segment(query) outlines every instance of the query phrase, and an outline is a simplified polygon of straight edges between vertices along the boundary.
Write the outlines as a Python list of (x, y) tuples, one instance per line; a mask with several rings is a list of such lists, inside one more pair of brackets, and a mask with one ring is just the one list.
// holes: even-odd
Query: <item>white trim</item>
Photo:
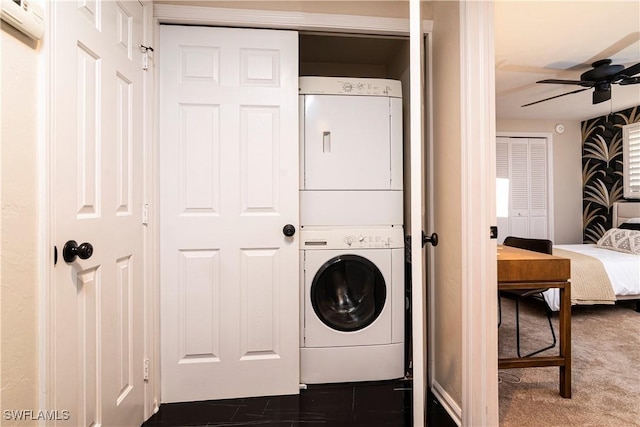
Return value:
[(553, 135), (548, 133), (546, 137), (547, 143), (547, 171), (548, 183), (547, 194), (548, 200), (547, 204), (548, 226), (548, 240), (554, 241), (555, 237), (554, 206), (554, 172), (553, 143)]
[(410, 190), (410, 225), (412, 263), (411, 276), (412, 290), (411, 294), (412, 320), (413, 406), (413, 426), (418, 427), (423, 427), (426, 422), (425, 398), (426, 394), (425, 324), (425, 275), (424, 260), (425, 250), (422, 245), (423, 221), (423, 190), (424, 174), (423, 151), (424, 118), (423, 113), (423, 101), (424, 93), (423, 88), (424, 66), (423, 50), (424, 34), (421, 25), (421, 0), (410, 0), (410, 6), (410, 107), (410, 179), (411, 183)]
[(432, 391), (434, 395), (447, 412), (452, 419), (458, 426), (462, 426), (462, 420), (461, 415), (462, 411), (459, 405), (455, 401), (445, 390), (438, 382), (434, 380), (432, 386)]
[[(425, 87), (426, 91), (426, 103), (427, 127), (426, 131), (427, 155), (426, 166), (427, 164), (427, 198), (426, 202), (427, 222), (428, 230), (424, 230), (428, 234), (432, 233), (435, 229), (434, 209), (435, 209), (434, 197), (435, 191), (434, 168), (434, 163), (433, 110), (433, 67), (432, 61), (433, 43), (433, 38), (431, 33), (425, 35), (425, 45), (427, 61), (425, 73), (426, 77)], [(428, 365), (427, 376), (428, 386), (433, 389), (434, 385), (435, 361), (434, 355), (436, 347), (434, 338), (436, 330), (435, 325), (435, 300), (433, 297), (435, 294), (435, 271), (433, 267), (435, 259), (435, 251), (432, 247), (427, 250), (427, 290), (428, 312), (427, 326), (428, 330), (427, 341), (427, 361)]]
[(546, 138), (548, 139), (552, 137), (553, 133), (539, 132), (521, 132), (501, 131), (496, 132), (496, 137), (503, 137), (526, 138)]
[(495, 205), (495, 87), (493, 37), (493, 4), (489, 2), (460, 2), (460, 75), (462, 195), (462, 333), (462, 426), (487, 426), (498, 425), (497, 325), (497, 278), (496, 241), (489, 238), (489, 227), (496, 222)]
[[(298, 12), (219, 8), (194, 6), (185, 6), (162, 4), (155, 4), (154, 9), (154, 17), (158, 23), (185, 24), (196, 24), (212, 26), (218, 25), (225, 26), (260, 28), (291, 29), (301, 31), (313, 31), (388, 35), (408, 35), (409, 29), (409, 19), (395, 18)], [(431, 32), (433, 27), (432, 21), (424, 20), (423, 25), (424, 31)]]
[[(143, 203), (149, 206), (149, 213), (148, 222), (143, 232), (144, 256), (145, 260), (144, 273), (144, 358), (150, 361), (149, 379), (145, 381), (144, 390), (144, 416), (145, 420), (158, 411), (160, 402), (159, 396), (160, 390), (159, 364), (160, 360), (159, 343), (159, 303), (157, 267), (158, 262), (156, 238), (157, 234), (157, 210), (154, 204), (155, 200), (157, 178), (155, 174), (156, 139), (154, 118), (157, 117), (156, 89), (155, 84), (155, 70), (154, 51), (148, 51), (148, 69), (143, 76), (143, 153), (144, 163), (143, 180)], [(154, 34), (153, 3), (145, 0), (143, 4), (143, 44), (147, 46), (153, 46)]]
[(553, 133), (537, 132), (506, 132), (496, 132), (496, 137), (531, 138), (542, 138), (546, 139), (547, 145), (547, 175), (548, 179), (547, 186), (547, 238), (552, 241), (554, 241), (555, 234), (554, 217), (554, 178), (553, 145)]
[[(154, 7), (154, 16), (162, 23), (183, 24), (220, 25), (238, 27), (291, 29), (296, 30), (315, 30), (320, 29), (327, 32), (337, 31), (341, 32), (362, 31), (374, 34), (395, 34), (400, 35), (407, 32), (408, 20), (399, 18), (384, 18), (380, 19), (373, 17), (338, 15), (315, 13), (242, 9), (233, 9), (193, 6), (180, 6), (157, 4)], [(358, 22), (357, 28), (353, 26), (354, 17)]]
[(631, 131), (638, 132), (640, 131), (640, 123), (632, 123), (622, 127), (623, 135), (623, 197), (627, 199), (640, 199), (640, 191), (636, 190), (635, 191), (631, 188), (629, 168), (630, 168), (629, 162), (630, 156), (629, 154), (631, 137), (630, 139)]

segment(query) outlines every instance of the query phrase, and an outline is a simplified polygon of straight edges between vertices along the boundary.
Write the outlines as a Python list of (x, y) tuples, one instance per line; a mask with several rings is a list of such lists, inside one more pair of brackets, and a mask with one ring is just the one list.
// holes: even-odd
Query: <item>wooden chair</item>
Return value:
[[(514, 300), (516, 309), (516, 328), (517, 350), (518, 357), (528, 357), (552, 348), (556, 346), (556, 337), (551, 319), (552, 311), (547, 304), (542, 295), (543, 291), (539, 290), (529, 291), (516, 291), (503, 290), (499, 292), (499, 314), (500, 318), (499, 327), (501, 323), (501, 308), (500, 297), (506, 297)], [(543, 348), (522, 356), (520, 348), (520, 332), (519, 309), (519, 301), (526, 298), (534, 298), (543, 301), (546, 310), (546, 314), (551, 332), (553, 340), (552, 344)], [(504, 241), (504, 245), (528, 250), (541, 253), (552, 254), (552, 241), (545, 239), (524, 238), (509, 236)]]

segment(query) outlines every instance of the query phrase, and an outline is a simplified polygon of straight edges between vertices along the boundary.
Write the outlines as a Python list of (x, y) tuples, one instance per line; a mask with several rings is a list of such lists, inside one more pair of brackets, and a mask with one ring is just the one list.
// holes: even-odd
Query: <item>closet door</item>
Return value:
[(529, 222), (529, 237), (536, 238), (548, 238), (548, 172), (547, 146), (546, 139), (538, 138), (532, 138), (528, 140), (529, 174), (529, 196), (530, 201)]
[(510, 172), (510, 234), (514, 236), (523, 237), (530, 237), (529, 218), (530, 201), (529, 186), (529, 172), (528, 143), (528, 139), (512, 139), (509, 148)]
[(299, 393), (299, 260), (297, 235), (284, 235), (283, 228), (287, 223), (298, 227), (298, 38), (296, 32), (263, 30), (170, 26), (162, 25), (160, 31), (160, 182), (161, 364), (162, 402), (174, 402)]
[(497, 222), (499, 231), (498, 242), (502, 242), (509, 235), (518, 237), (549, 238), (549, 173), (548, 144), (546, 138), (520, 138), (498, 137), (496, 142), (497, 216)]

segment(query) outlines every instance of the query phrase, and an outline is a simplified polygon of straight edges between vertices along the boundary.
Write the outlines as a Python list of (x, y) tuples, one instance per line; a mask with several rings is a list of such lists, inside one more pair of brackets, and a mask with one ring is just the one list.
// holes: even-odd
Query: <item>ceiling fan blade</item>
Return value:
[(616, 77), (618, 76), (622, 76), (631, 77), (635, 75), (640, 73), (640, 63), (638, 63), (625, 69), (617, 73)]
[(618, 84), (622, 85), (626, 85), (639, 84), (640, 82), (640, 77), (628, 77), (630, 78), (625, 78), (619, 81)]
[(543, 102), (553, 99), (580, 92), (590, 89), (588, 88), (582, 88), (584, 89), (580, 89), (566, 93), (559, 95), (558, 95), (544, 99), (527, 104), (521, 106), (521, 107), (525, 107), (529, 106)]
[(611, 89), (609, 88), (610, 89), (600, 90), (595, 90), (593, 93), (592, 101), (593, 104), (597, 104), (611, 99)]
[(590, 82), (585, 82), (578, 80), (568, 80), (548, 79), (544, 79), (546, 80), (542, 80), (535, 82), (538, 83), (559, 84), (564, 84), (583, 85)]

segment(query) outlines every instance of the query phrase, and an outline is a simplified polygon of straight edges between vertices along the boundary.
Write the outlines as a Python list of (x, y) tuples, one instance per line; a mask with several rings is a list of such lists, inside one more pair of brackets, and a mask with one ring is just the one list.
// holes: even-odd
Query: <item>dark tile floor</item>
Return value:
[[(358, 427), (381, 426), (408, 427), (412, 426), (412, 397), (411, 380), (397, 380), (393, 381), (316, 385), (312, 385), (306, 390), (301, 390), (300, 395), (247, 398), (167, 404), (161, 405), (160, 410), (144, 423), (143, 427), (195, 426), (265, 426), (284, 427), (303, 426)], [(455, 425), (431, 394), (428, 400), (428, 422), (430, 426), (446, 427)]]

